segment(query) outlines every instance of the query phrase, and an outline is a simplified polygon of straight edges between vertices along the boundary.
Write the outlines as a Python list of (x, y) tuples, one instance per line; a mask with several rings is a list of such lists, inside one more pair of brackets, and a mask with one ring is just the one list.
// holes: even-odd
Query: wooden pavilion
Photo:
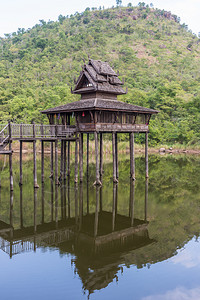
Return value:
[[(128, 133), (130, 136), (130, 164), (131, 162), (130, 173), (133, 180), (135, 177), (134, 150), (134, 133), (144, 133), (145, 137), (146, 177), (148, 177), (148, 140), (149, 122), (152, 114), (157, 114), (158, 111), (151, 109), (122, 102), (117, 99), (117, 95), (127, 94), (122, 88), (123, 84), (118, 77), (118, 75), (110, 66), (107, 62), (105, 62), (89, 59), (89, 63), (84, 65), (72, 93), (81, 95), (81, 100), (45, 110), (41, 112), (47, 115), (51, 125), (63, 125), (63, 131), (67, 132), (71, 129), (75, 129), (74, 133), (79, 137), (79, 165), (80, 181), (83, 181), (83, 135), (87, 133), (87, 163), (89, 159), (89, 134), (94, 134), (96, 159), (96, 184), (101, 184), (101, 177), (103, 170), (103, 133), (112, 133), (113, 172), (113, 178), (114, 182), (118, 182), (118, 162), (117, 139), (117, 133)], [(78, 177), (77, 172), (78, 168), (77, 166), (78, 160), (77, 155), (77, 143), (78, 139), (76, 139), (75, 164), (75, 182)], [(100, 139), (100, 148), (98, 141)], [(66, 142), (63, 145), (65, 149)]]

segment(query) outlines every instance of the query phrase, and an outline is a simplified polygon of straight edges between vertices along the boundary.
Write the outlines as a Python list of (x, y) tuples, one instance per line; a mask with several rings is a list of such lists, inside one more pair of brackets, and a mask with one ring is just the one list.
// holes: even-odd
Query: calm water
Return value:
[[(30, 300), (35, 299), (106, 299), (179, 300), (200, 299), (200, 237), (200, 182), (199, 178), (200, 158), (196, 157), (176, 156), (166, 156), (162, 157), (151, 155), (149, 164), (150, 176), (148, 181), (144, 180), (145, 169), (143, 157), (137, 157), (136, 162), (136, 182), (129, 182), (129, 164), (128, 159), (122, 157), (119, 168), (120, 176), (118, 185), (112, 185), (112, 164), (108, 162), (104, 167), (103, 188), (93, 188), (94, 176), (94, 164), (90, 166), (91, 174), (89, 179), (85, 178), (83, 184), (75, 187), (73, 181), (73, 164), (72, 168), (72, 178), (58, 187), (48, 178), (50, 170), (48, 156), (45, 162), (45, 184), (34, 192), (33, 185), (32, 161), (26, 158), (23, 167), (24, 183), (21, 189), (18, 185), (19, 179), (19, 169), (17, 159), (14, 163), (14, 178), (15, 184), (13, 194), (9, 190), (8, 161), (0, 160), (1, 180), (0, 203), (0, 299)], [(38, 182), (40, 182), (40, 172), (38, 163)]]

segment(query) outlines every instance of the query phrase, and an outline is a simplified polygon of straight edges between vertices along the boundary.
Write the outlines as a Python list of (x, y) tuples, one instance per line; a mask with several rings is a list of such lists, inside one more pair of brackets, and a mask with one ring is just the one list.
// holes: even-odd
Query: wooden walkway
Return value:
[[(38, 189), (37, 178), (36, 153), (36, 141), (40, 140), (41, 144), (41, 164), (42, 182), (44, 182), (44, 142), (51, 142), (51, 172), (50, 176), (53, 177), (54, 171), (54, 143), (55, 145), (55, 183), (59, 185), (59, 178), (66, 174), (66, 158), (67, 160), (67, 176), (70, 172), (70, 142), (76, 142), (76, 151), (75, 156), (76, 164), (78, 160), (77, 145), (79, 138), (76, 126), (61, 125), (57, 125), (29, 124), (19, 124), (10, 123), (6, 124), (0, 124), (0, 154), (9, 155), (10, 179), (10, 187), (13, 191), (13, 183), (12, 160), (12, 141), (20, 141), (20, 180), (19, 184), (22, 185), (22, 155), (23, 143), (26, 142), (33, 143), (33, 153), (34, 171), (33, 169), (34, 177), (34, 187)], [(61, 141), (61, 164), (60, 177), (58, 174), (58, 141)], [(78, 181), (78, 168), (76, 168), (75, 177)], [(68, 155), (66, 157), (66, 142), (68, 147), (67, 151)]]

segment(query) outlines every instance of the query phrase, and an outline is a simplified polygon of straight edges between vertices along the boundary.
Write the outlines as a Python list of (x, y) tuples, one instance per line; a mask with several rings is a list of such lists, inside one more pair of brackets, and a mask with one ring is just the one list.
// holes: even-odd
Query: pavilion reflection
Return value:
[[(104, 210), (103, 192), (101, 187), (95, 187), (95, 200), (90, 194), (88, 182), (86, 186), (82, 184), (78, 186), (70, 187), (70, 180), (68, 180), (65, 185), (59, 187), (51, 181), (51, 192), (48, 196), (48, 204), (49, 222), (45, 222), (45, 214), (47, 214), (45, 206), (46, 197), (45, 186), (42, 184), (41, 195), (41, 202), (40, 204), (38, 188), (34, 190), (34, 198), (32, 226), (24, 226), (24, 220), (26, 217), (23, 208), (23, 193), (22, 186), (20, 186), (20, 220), (18, 228), (13, 227), (13, 192), (10, 193), (10, 222), (7, 223), (0, 220), (0, 248), (12, 257), (14, 255), (29, 251), (35, 251), (40, 247), (55, 247), (59, 248), (61, 253), (71, 253), (76, 257), (71, 261), (74, 266), (74, 272), (78, 274), (82, 281), (84, 289), (91, 293), (95, 290), (103, 288), (113, 281), (124, 262), (124, 256), (129, 252), (134, 250), (151, 244), (154, 240), (149, 238), (148, 229), (147, 213), (148, 193), (148, 179), (145, 183), (144, 219), (135, 218), (134, 213), (135, 191), (135, 183), (132, 179), (130, 182), (130, 195), (128, 211), (126, 215), (123, 215), (118, 212), (118, 185), (113, 184), (113, 191), (112, 204), (109, 211)], [(41, 218), (39, 223), (38, 219), (38, 212), (41, 208)], [(93, 211), (91, 208), (91, 201), (93, 204)]]

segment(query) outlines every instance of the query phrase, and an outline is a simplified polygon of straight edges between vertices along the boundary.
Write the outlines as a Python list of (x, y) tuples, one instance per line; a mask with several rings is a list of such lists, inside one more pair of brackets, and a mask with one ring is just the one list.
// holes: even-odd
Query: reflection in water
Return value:
[(79, 275), (82, 281), (84, 290), (88, 290), (89, 294), (98, 289), (105, 287), (117, 277), (117, 273), (124, 262), (122, 254), (145, 246), (151, 244), (154, 240), (149, 238), (147, 216), (148, 186), (148, 180), (145, 184), (145, 199), (144, 203), (145, 211), (145, 219), (140, 219), (134, 218), (135, 181), (130, 180), (130, 197), (128, 215), (118, 214), (118, 185), (113, 184), (113, 196), (111, 208), (103, 209), (107, 199), (103, 199), (102, 187), (96, 186), (94, 197), (91, 197), (88, 181), (86, 187), (82, 184), (71, 187), (69, 178), (65, 185), (59, 187), (51, 182), (51, 193), (49, 201), (48, 209), (50, 208), (49, 222), (45, 222), (45, 217), (48, 212), (46, 209), (46, 200), (45, 185), (43, 184), (41, 190), (41, 201), (39, 201), (39, 190), (34, 188), (33, 220), (33, 226), (24, 226), (23, 193), (22, 186), (20, 186), (20, 223), (19, 227), (13, 225), (13, 192), (10, 193), (10, 224), (0, 221), (0, 245), (1, 249), (12, 257), (14, 255), (29, 251), (35, 251), (39, 247), (58, 247), (62, 253), (70, 253), (76, 256), (72, 262), (74, 266), (74, 272)]

